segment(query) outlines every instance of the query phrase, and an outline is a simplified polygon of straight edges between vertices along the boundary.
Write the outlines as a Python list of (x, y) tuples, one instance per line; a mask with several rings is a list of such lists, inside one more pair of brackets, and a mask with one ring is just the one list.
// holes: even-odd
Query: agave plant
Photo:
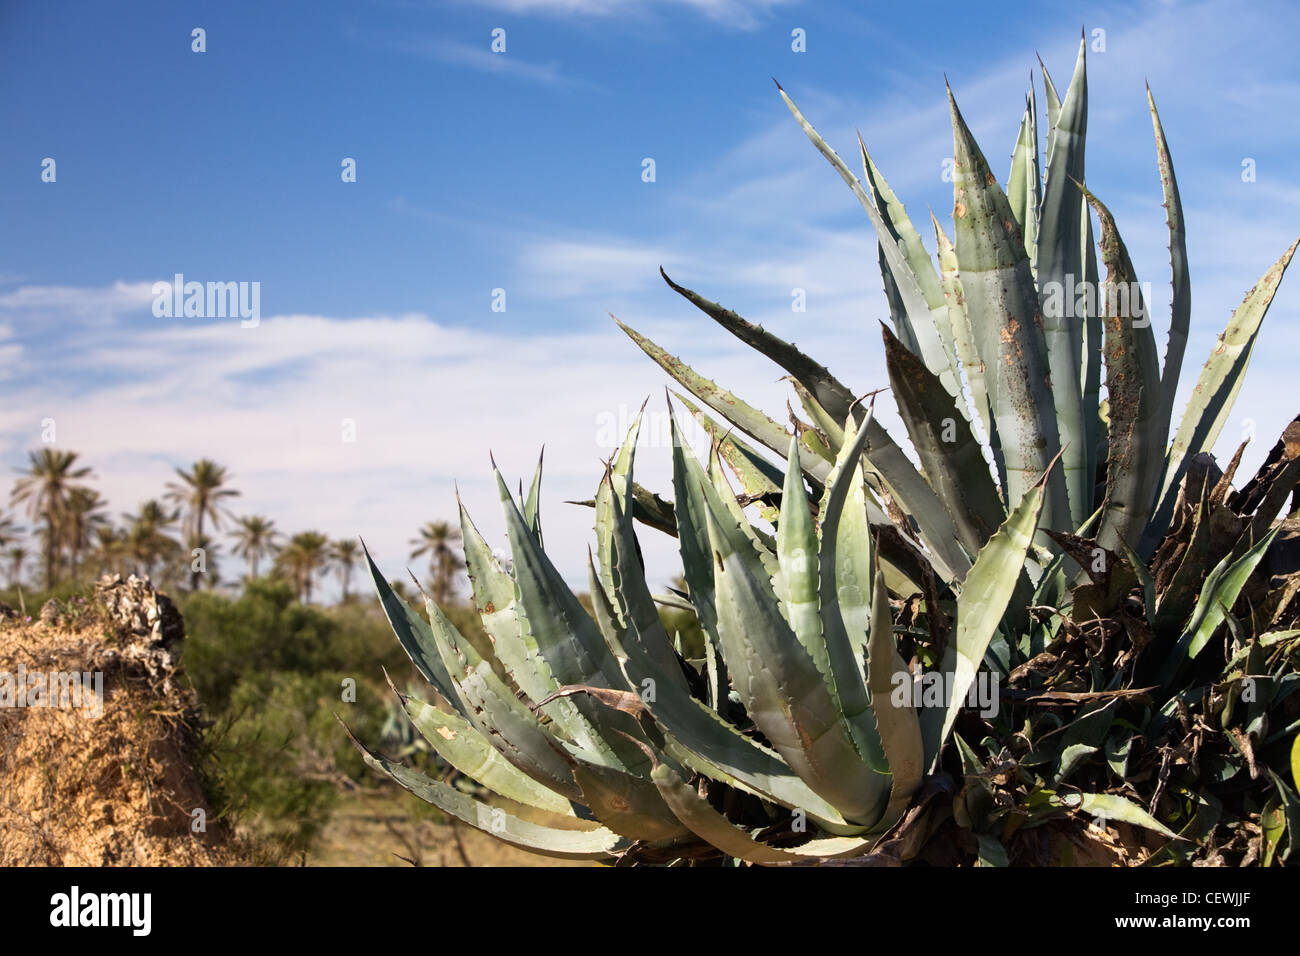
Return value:
[[(704, 465), (689, 451), (674, 417), (672, 501), (634, 483), (635, 424), (595, 494), (597, 554), (590, 562), (591, 615), (567, 587), (543, 548), (537, 504), (541, 467), (521, 504), (497, 474), (514, 564), (506, 571), (461, 508), (466, 564), (489, 643), (469, 641), (430, 600), (426, 620), (399, 599), (370, 562), (381, 599), (399, 639), (435, 693), (430, 701), (399, 694), (407, 715), (444, 760), (500, 797), (479, 801), (363, 747), (367, 762), (442, 809), (517, 845), (551, 855), (660, 862), (726, 859), (761, 863), (911, 860), (945, 827), (954, 861), (1065, 860), (1045, 837), (1079, 812), (1104, 820), (1126, 859), (1287, 861), (1300, 837), (1300, 801), (1282, 777), (1300, 714), (1300, 611), (1292, 607), (1300, 576), (1275, 545), (1300, 534), (1300, 520), (1274, 521), (1300, 478), (1300, 418), (1241, 490), (1231, 486), (1242, 448), (1223, 472), (1210, 457), (1240, 386), (1264, 316), (1296, 247), (1290, 247), (1237, 308), (1205, 366), (1176, 430), (1172, 409), (1191, 316), (1182, 210), (1165, 136), (1148, 89), (1170, 239), (1173, 305), (1163, 367), (1133, 267), (1110, 212), (1085, 186), (1086, 70), (1084, 44), (1064, 100), (1046, 73), (1048, 147), (1040, 176), (1036, 107), (1031, 87), (1005, 190), (993, 175), (950, 94), (955, 164), (953, 239), (934, 221), (938, 266), (862, 143), (860, 180), (780, 91), (803, 130), (856, 194), (875, 230), (892, 327), (881, 324), (890, 387), (919, 469), (851, 389), (791, 344), (664, 276), (672, 289), (786, 371), (806, 417), (788, 429), (626, 326), (622, 328), (689, 393), (676, 395), (714, 441)], [(652, 596), (639, 557), (634, 521), (678, 537), (686, 592)], [(692, 612), (706, 637), (702, 659), (690, 659), (667, 637), (659, 606)], [(979, 674), (1000, 691), (988, 712), (963, 709)], [(1101, 282), (1091, 216), (1099, 223)]]

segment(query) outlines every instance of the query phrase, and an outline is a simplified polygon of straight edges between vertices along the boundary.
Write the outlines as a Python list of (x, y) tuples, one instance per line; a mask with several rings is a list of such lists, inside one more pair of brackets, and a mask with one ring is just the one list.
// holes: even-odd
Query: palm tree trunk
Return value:
[[(203, 510), (201, 506), (197, 513), (196, 528), (195, 545), (201, 547), (201, 543), (203, 539), (202, 528), (203, 530)], [(200, 575), (198, 571), (193, 569), (193, 555), (191, 550), (191, 557), (190, 590), (195, 591), (199, 590), (200, 579)]]
[(53, 515), (47, 510), (46, 516), (47, 526), (46, 555), (46, 582), (47, 590), (53, 590), (55, 581), (55, 531)]

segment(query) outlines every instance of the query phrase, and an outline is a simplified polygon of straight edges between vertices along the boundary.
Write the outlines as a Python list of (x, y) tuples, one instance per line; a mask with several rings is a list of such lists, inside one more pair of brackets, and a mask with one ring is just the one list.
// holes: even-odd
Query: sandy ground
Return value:
[(437, 822), (422, 811), (417, 798), (397, 790), (358, 791), (343, 798), (306, 861), (308, 866), (410, 866), (409, 859), (423, 866), (535, 867), (544, 866), (580, 866), (597, 865), (581, 861), (557, 860), (528, 853), (505, 844), (467, 825)]

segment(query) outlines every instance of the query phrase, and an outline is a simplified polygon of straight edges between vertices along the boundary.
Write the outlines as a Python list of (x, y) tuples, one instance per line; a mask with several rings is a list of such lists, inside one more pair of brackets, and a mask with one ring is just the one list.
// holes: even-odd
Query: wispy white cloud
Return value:
[[(1168, 244), (1143, 83), (1150, 79), (1170, 138), (1187, 216), (1194, 291), (1194, 316), (1176, 411), (1179, 415), (1204, 360), (1243, 295), (1298, 233), (1295, 188), (1284, 167), (1243, 185), (1231, 142), (1246, 155), (1278, 138), (1297, 147), (1295, 129), (1274, 122), (1265, 137), (1255, 135), (1256, 124), (1234, 126), (1244, 96), (1254, 117), (1288, 115), (1292, 83), (1235, 83), (1244, 50), (1266, 25), (1269, 11), (1251, 9), (1240, 16), (1213, 2), (1148, 8), (1142, 14), (1094, 8), (1088, 19), (1107, 28), (1107, 51), (1089, 53), (1090, 123), (1089, 183), (1114, 210), (1141, 277), (1153, 285), (1152, 307), (1161, 354), (1168, 321)], [(884, 385), (876, 320), (887, 314), (876, 267), (875, 239), (864, 216), (855, 227), (856, 202), (833, 171), (820, 159), (773, 94), (773, 117), (664, 196), (687, 210), (690, 231), (638, 237), (645, 248), (669, 249), (681, 264), (669, 269), (675, 279), (806, 346), (854, 388)], [(910, 76), (891, 89), (861, 91), (860, 96), (802, 85), (793, 92), (806, 113), (847, 160), (855, 156), (858, 127), (933, 250), (927, 203), (947, 226), (952, 186), (941, 181), (942, 161), (952, 152), (948, 112), (941, 81), (928, 99), (920, 99)], [(1277, 397), (1286, 394), (1300, 308), (1299, 279), (1285, 282), (1268, 318), (1248, 381), (1217, 451), (1230, 454), (1245, 424), (1253, 421), (1260, 437), (1244, 458), (1243, 471), (1257, 465), (1297, 408)], [(992, 164), (1005, 176), (1034, 50), (1027, 47), (952, 76), (957, 100)], [(744, 395), (728, 374), (748, 377), (723, 346), (716, 362), (712, 351), (731, 339), (684, 304), (656, 298), (651, 316), (690, 315), (701, 322), (679, 337), (683, 359), (708, 359), (706, 370)], [(1068, 83), (1078, 45), (1078, 33), (1039, 49), (1062, 92)], [(624, 289), (644, 288), (643, 256), (632, 256)], [(790, 295), (795, 286), (808, 292), (808, 313), (792, 313)], [(648, 324), (673, 337), (681, 327), (657, 317)], [(589, 239), (595, 245), (618, 247), (616, 232)], [(1198, 70), (1186, 70), (1187, 50), (1196, 50)], [(765, 408), (778, 418), (783, 398)]]
[(607, 19), (630, 15), (643, 15), (659, 9), (688, 9), (719, 24), (742, 30), (751, 30), (761, 25), (775, 8), (793, 6), (799, 0), (458, 0), (465, 5), (476, 6), (520, 15), (581, 16)]
[[(287, 528), (320, 527), (335, 537), (364, 532), (390, 572), (400, 569), (414, 526), (451, 512), (453, 479), (485, 530), (500, 528), (485, 454), (491, 448), (511, 479), (530, 473), (539, 444), (548, 444), (544, 519), (549, 549), (569, 579), (579, 582), (592, 517), (559, 502), (589, 496), (600, 473), (602, 417), (620, 420), (648, 394), (658, 408), (665, 377), (612, 328), (522, 335), (515, 329), (453, 326), (425, 317), (277, 315), (248, 330), (236, 322), (144, 323), (97, 329), (91, 319), (148, 304), (149, 282), (96, 288), (25, 287), (0, 295), (0, 316), (21, 334), (34, 313), (74, 317), (78, 348), (29, 357), (20, 381), (10, 376), (0, 408), (0, 440), (10, 461), (37, 442), (41, 417), (56, 416), (61, 441), (97, 466), (103, 490), (124, 510), (167, 480), (171, 467), (206, 454), (230, 465), (245, 492), (239, 508), (271, 513)], [(777, 371), (657, 283), (657, 268), (796, 342), (861, 391), (885, 384), (876, 320), (885, 315), (873, 237), (848, 191), (807, 142), (773, 94), (773, 118), (690, 178), (663, 186), (663, 201), (688, 210), (677, 226), (632, 236), (610, 227), (585, 233), (567, 224), (529, 224), (526, 233), (503, 239), (528, 293), (587, 305), (596, 298), (710, 376), (781, 419), (787, 394)], [(1119, 13), (1110, 19), (1109, 52), (1090, 58), (1090, 181), (1117, 215), (1141, 277), (1153, 282), (1158, 335), (1168, 302), (1166, 240), (1142, 82), (1149, 74), (1170, 136), (1188, 218), (1196, 311), (1183, 379), (1184, 397), (1231, 310), (1296, 233), (1294, 185), (1271, 171), (1246, 188), (1220, 153), (1225, 136), (1203, 131), (1246, 94), (1220, 86), (1234, 72), (1240, 36), (1259, 30), (1261, 14), (1245, 8), (1226, 20), (1220, 4), (1184, 4), (1137, 19)], [(952, 196), (938, 174), (951, 145), (941, 84), (920, 106), (911, 86), (850, 96), (805, 86), (793, 91), (810, 117), (848, 159), (858, 126), (925, 236), (927, 202), (946, 220)], [(1253, 467), (1291, 416), (1300, 293), (1295, 275), (1284, 283), (1220, 450), (1236, 443), (1243, 420), (1254, 419), (1260, 437), (1242, 469)], [(952, 78), (961, 107), (994, 166), (1005, 166), (1034, 50), (1024, 49)], [(593, 13), (594, 0), (484, 0), (514, 12)], [(646, 448), (637, 475), (650, 487), (668, 489), (667, 450)], [(1288, 86), (1252, 86), (1247, 97), (1261, 111), (1289, 116)], [(674, 574), (671, 541), (648, 532), (644, 542), (654, 575)], [(1063, 89), (1078, 41), (1068, 39), (1041, 51)], [(462, 65), (484, 69), (504, 58), (476, 48)], [(542, 65), (519, 78), (559, 83), (559, 67)], [(807, 290), (807, 313), (791, 311), (791, 289)], [(454, 44), (422, 51), (451, 61), (462, 54)], [(358, 441), (341, 441), (342, 419), (356, 421)], [(14, 368), (6, 338), (0, 334), (0, 369)], [(653, 4), (601, 5), (604, 16)], [(904, 434), (883, 398), (886, 427)], [(730, 5), (698, 0), (706, 16)], [(745, 4), (756, 17), (773, 4)]]
[[(510, 482), (529, 475), (543, 443), (548, 449), (543, 515), (557, 563), (566, 577), (581, 586), (591, 516), (563, 501), (591, 497), (617, 429), (625, 428), (642, 399), (660, 393), (652, 366), (607, 334), (522, 335), (507, 329), (449, 327), (421, 315), (348, 318), (284, 314), (265, 318), (257, 328), (242, 328), (237, 320), (194, 320), (162, 326), (140, 321), (105, 330), (93, 317), (66, 320), (63, 333), (80, 341), (79, 349), (34, 360), (19, 382), (8, 381), (0, 417), (0, 447), (6, 460), (17, 462), (40, 443), (44, 420), (54, 419), (58, 446), (75, 450), (96, 470), (96, 485), (120, 512), (159, 492), (175, 467), (207, 455), (229, 467), (244, 495), (235, 502), (238, 513), (265, 512), (287, 530), (319, 528), (335, 538), (363, 534), (390, 573), (399, 573), (407, 560), (407, 541), (424, 520), (455, 515), (455, 486), (493, 544), (504, 544), (487, 454), (492, 450)], [(651, 435), (639, 472), (660, 489), (668, 485), (668, 449), (654, 448)], [(670, 578), (672, 546), (667, 539), (645, 542), (654, 575)], [(93, 298), (94, 290), (65, 289), (48, 300), (71, 301)], [(227, 557), (227, 574), (239, 573)]]
[(583, 298), (643, 290), (659, 282), (658, 270), (661, 265), (669, 270), (680, 261), (680, 256), (665, 247), (635, 243), (623, 238), (614, 239), (594, 237), (586, 241), (538, 239), (522, 246), (519, 262), (530, 291), (561, 297)]
[(53, 310), (77, 316), (98, 315), (114, 315), (150, 304), (154, 299), (151, 282), (124, 282), (119, 280), (105, 287), (23, 286), (9, 293), (0, 294), (0, 310)]
[(440, 62), (505, 77), (511, 77), (551, 85), (570, 85), (577, 82), (562, 75), (558, 62), (536, 63), (520, 58), (516, 53), (493, 53), (486, 44), (479, 46), (441, 37), (421, 36), (408, 36), (394, 39), (390, 44), (393, 48)]

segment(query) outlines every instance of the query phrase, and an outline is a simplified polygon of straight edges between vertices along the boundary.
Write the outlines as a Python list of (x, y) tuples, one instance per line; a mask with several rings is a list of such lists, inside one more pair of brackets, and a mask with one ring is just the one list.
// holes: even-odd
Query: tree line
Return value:
[[(337, 575), (343, 600), (350, 598), (352, 578), (364, 558), (359, 542), (349, 539), (334, 540), (314, 529), (285, 536), (270, 517), (258, 514), (235, 515), (231, 502), (241, 495), (226, 467), (204, 457), (187, 468), (177, 467), (159, 496), (142, 501), (135, 512), (124, 512), (114, 521), (107, 500), (90, 484), (96, 477), (76, 452), (45, 448), (30, 452), (27, 467), (20, 468), (10, 496), (10, 506), (31, 523), (25, 528), (12, 513), (0, 511), (0, 556), (11, 590), (31, 583), (24, 576), (32, 573), (48, 592), (69, 581), (84, 582), (106, 573), (146, 575), (163, 589), (196, 591), (221, 584), (219, 565), (226, 540), (233, 556), (247, 562), (246, 580), (258, 578), (262, 571), (289, 581), (300, 602), (311, 603), (314, 587), (329, 573)], [(427, 587), (433, 599), (444, 604), (456, 597), (458, 577), (464, 566), (455, 547), (460, 537), (459, 529), (445, 521), (428, 521), (411, 541), (410, 558), (426, 557), (429, 563)]]

